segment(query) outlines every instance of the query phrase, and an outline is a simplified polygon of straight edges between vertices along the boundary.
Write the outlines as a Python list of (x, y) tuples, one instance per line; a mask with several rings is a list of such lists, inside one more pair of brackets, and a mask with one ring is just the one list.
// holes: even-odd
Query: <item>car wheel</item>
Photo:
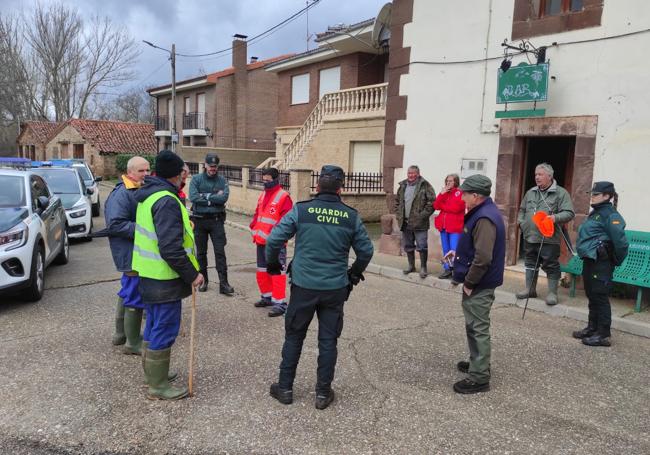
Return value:
[(99, 199), (97, 203), (92, 205), (92, 216), (95, 217), (100, 216), (101, 209), (100, 211), (100, 209), (101, 205)]
[(67, 233), (64, 228), (63, 237), (63, 242), (62, 249), (53, 262), (58, 265), (63, 265), (69, 263), (69, 239)]
[(31, 301), (37, 301), (41, 299), (44, 291), (44, 269), (45, 271), (44, 252), (43, 248), (39, 243), (36, 247), (33, 254), (29, 286), (25, 295), (26, 300)]

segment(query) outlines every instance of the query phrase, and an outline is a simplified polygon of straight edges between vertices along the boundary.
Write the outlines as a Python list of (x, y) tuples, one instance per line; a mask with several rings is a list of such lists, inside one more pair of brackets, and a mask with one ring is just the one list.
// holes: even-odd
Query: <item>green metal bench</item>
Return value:
[[(640, 312), (644, 288), (650, 288), (650, 233), (637, 231), (626, 231), (626, 236), (629, 243), (629, 250), (628, 255), (623, 263), (614, 269), (613, 282), (633, 285), (638, 287), (635, 309), (635, 312)], [(575, 298), (576, 284), (576, 277), (582, 275), (583, 262), (578, 256), (573, 256), (567, 263), (561, 265), (561, 271), (567, 273), (571, 274), (571, 282), (569, 295)]]

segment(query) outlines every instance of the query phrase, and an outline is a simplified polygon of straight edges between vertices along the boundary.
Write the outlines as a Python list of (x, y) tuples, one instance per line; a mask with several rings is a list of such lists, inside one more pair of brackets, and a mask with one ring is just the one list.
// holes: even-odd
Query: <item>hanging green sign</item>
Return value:
[(548, 96), (548, 87), (549, 63), (533, 64), (520, 63), (519, 65), (510, 68), (505, 72), (499, 68), (498, 71), (497, 104), (501, 104), (527, 102), (546, 101)]

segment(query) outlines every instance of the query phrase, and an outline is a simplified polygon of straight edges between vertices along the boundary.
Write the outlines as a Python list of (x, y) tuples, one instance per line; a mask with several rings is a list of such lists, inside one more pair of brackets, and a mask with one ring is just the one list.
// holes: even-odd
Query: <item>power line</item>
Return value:
[[(462, 60), (436, 61), (415, 61), (396, 66), (392, 66), (388, 69), (397, 69), (416, 64), (431, 65), (467, 64), (470, 63), (480, 63), (493, 60), (500, 60), (505, 57), (501, 55), (499, 56), (475, 59)], [(622, 38), (645, 33), (650, 32), (650, 28), (616, 35), (608, 36), (589, 39), (564, 42), (554, 42), (546, 46), (549, 49), (553, 47), (557, 47), (567, 45), (604, 41), (615, 39)], [(518, 55), (525, 52), (520, 52), (518, 53), (510, 54), (511, 56)]]
[[(250, 44), (259, 39), (279, 28), (296, 19), (307, 12), (310, 9), (321, 2), (323, 0), (315, 0), (304, 8), (295, 13), (279, 23), (257, 35), (248, 40)], [(206, 57), (215, 55), (227, 52), (232, 51), (232, 45), (231, 47), (208, 53), (198, 54), (189, 54), (177, 53), (178, 56), (185, 57), (195, 58), (196, 57)]]

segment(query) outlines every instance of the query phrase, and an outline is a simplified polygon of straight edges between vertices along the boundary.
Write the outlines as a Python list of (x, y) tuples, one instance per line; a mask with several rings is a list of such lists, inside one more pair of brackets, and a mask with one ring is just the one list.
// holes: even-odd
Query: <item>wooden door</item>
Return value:
[(84, 159), (84, 144), (74, 144), (73, 147), (73, 158), (76, 159)]

